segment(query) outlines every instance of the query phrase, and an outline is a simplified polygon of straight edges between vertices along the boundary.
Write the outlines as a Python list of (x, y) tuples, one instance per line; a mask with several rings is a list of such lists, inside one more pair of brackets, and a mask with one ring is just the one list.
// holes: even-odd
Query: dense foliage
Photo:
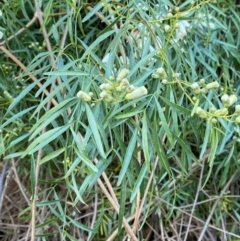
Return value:
[(0, 31), (0, 152), (2, 171), (0, 179), (0, 218), (2, 225), (0, 229), (1, 240), (128, 240), (236, 240), (240, 239), (240, 209), (239, 200), (240, 156), (239, 152), (240, 132), (240, 79), (240, 5), (232, 1), (178, 1), (174, 0), (150, 1), (97, 1), (65, 0), (55, 1), (5, 0), (0, 3), (1, 16)]

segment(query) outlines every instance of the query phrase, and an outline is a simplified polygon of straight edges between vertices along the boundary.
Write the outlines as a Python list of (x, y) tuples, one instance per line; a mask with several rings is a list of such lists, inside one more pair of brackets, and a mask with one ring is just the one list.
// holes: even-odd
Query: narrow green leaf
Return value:
[[(31, 134), (30, 140), (34, 138), (40, 131), (50, 123), (54, 121), (57, 117), (58, 116), (69, 107), (75, 104), (78, 100), (76, 97), (72, 97), (74, 98), (67, 99), (57, 105), (50, 110), (45, 113), (36, 123), (31, 129), (30, 132), (33, 132), (32, 136)], [(35, 131), (35, 130), (41, 125), (41, 128), (38, 129), (38, 131)], [(32, 114), (32, 116), (31, 119), (33, 116)]]
[(123, 114), (118, 115), (113, 118), (118, 119), (128, 118), (136, 115), (142, 112), (143, 112), (143, 108), (142, 110), (134, 111)]
[(155, 116), (155, 118), (153, 126), (153, 130), (152, 132), (154, 133), (152, 138), (155, 149), (159, 158), (160, 166), (161, 167), (163, 167), (162, 173), (164, 173), (164, 170), (166, 170), (170, 176), (171, 174), (170, 166), (168, 160), (168, 159), (165, 153), (164, 149), (160, 140), (157, 134), (158, 132), (158, 124)]
[(89, 13), (82, 19), (82, 23), (86, 22), (88, 20), (102, 8), (103, 6), (102, 2), (99, 2), (93, 9), (92, 8), (90, 12), (89, 10)]
[(106, 155), (104, 151), (101, 139), (99, 133), (97, 124), (94, 116), (91, 109), (87, 103), (86, 102), (85, 108), (86, 106), (86, 111), (89, 124), (93, 134), (96, 144), (96, 146), (101, 156), (105, 159), (106, 159)]
[(131, 197), (130, 198), (130, 202), (132, 202), (135, 198), (137, 194), (137, 192), (138, 192), (143, 180), (148, 169), (147, 164), (145, 161), (142, 166), (141, 170), (139, 174), (136, 182), (132, 191)]
[(160, 98), (167, 104), (176, 110), (184, 114), (189, 115), (191, 114), (191, 111), (190, 110), (176, 104), (171, 102), (167, 99), (161, 96)]
[[(76, 199), (78, 203), (79, 201), (84, 204), (87, 205), (84, 201), (79, 191), (78, 190), (78, 186), (76, 182), (75, 175), (73, 171), (73, 170), (71, 171), (72, 183), (71, 188), (74, 192), (76, 195)], [(75, 203), (74, 205), (76, 205)]]
[(123, 178), (121, 186), (120, 203), (119, 215), (118, 222), (118, 235), (121, 232), (123, 219), (125, 210), (126, 202), (126, 178)]
[(127, 171), (127, 169), (132, 158), (133, 152), (134, 151), (137, 139), (137, 130), (136, 128), (132, 136), (127, 149), (126, 152), (122, 165), (121, 171), (120, 171), (118, 180), (117, 184), (118, 186), (122, 184), (121, 183)]
[(95, 230), (91, 229), (84, 225), (79, 222), (76, 222), (78, 221), (71, 219), (68, 215), (67, 217), (75, 227), (77, 227), (82, 230), (89, 232), (97, 233), (97, 231)]
[(86, 50), (82, 56), (81, 58), (81, 62), (84, 58), (85, 60), (85, 57), (91, 53), (93, 49), (99, 45), (100, 43), (111, 35), (115, 33), (117, 31), (113, 30), (112, 31), (108, 31), (110, 32), (105, 33), (96, 39), (90, 46), (86, 46), (86, 45), (82, 40), (81, 42), (84, 47), (85, 45)]
[(20, 117), (21, 117), (25, 114), (30, 112), (32, 109), (36, 108), (36, 106), (31, 106), (33, 107), (30, 107), (22, 111), (19, 111), (21, 112), (15, 114), (4, 123), (1, 125), (1, 129), (2, 128), (9, 124), (9, 123), (13, 123), (14, 121)]
[(27, 86), (17, 97), (15, 97), (10, 106), (9, 106), (7, 111), (6, 114), (10, 112), (9, 111), (15, 107), (21, 100), (24, 97), (36, 86), (38, 82), (40, 82), (41, 79), (38, 79), (40, 80), (35, 81), (32, 83), (28, 85)]
[(199, 99), (196, 99), (198, 100), (194, 103), (194, 107), (191, 113), (191, 117), (195, 114), (196, 110), (199, 105)]
[(57, 70), (59, 71), (53, 71), (44, 73), (44, 75), (57, 76), (65, 76), (63, 75), (70, 76), (88, 76), (91, 74), (79, 71), (63, 71)]
[(142, 147), (144, 155), (144, 159), (146, 163), (148, 169), (150, 172), (150, 159), (148, 147), (148, 131), (147, 120), (146, 113), (145, 111), (143, 116), (142, 123)]
[(12, 141), (8, 147), (9, 148), (19, 143), (20, 142), (21, 142), (25, 139), (30, 135), (30, 133), (26, 133), (22, 135), (16, 139)]
[(31, 160), (31, 164), (30, 175), (31, 184), (32, 196), (36, 195), (35, 194), (36, 177), (36, 165), (35, 160), (32, 156)]
[(192, 160), (199, 164), (201, 163), (199, 161), (189, 148), (182, 139), (178, 137), (175, 133), (172, 132), (172, 133), (174, 136), (175, 139), (176, 137), (177, 142), (182, 148), (183, 150), (186, 155), (192, 158)]
[(64, 152), (66, 148), (64, 147), (65, 148), (60, 148), (60, 149), (53, 152), (47, 155), (43, 158), (40, 160), (39, 165), (41, 165), (46, 162), (53, 159), (58, 156), (63, 152)]
[(69, 168), (67, 172), (64, 177), (65, 179), (74, 172), (74, 170), (78, 165), (81, 161), (81, 160), (78, 156), (73, 162)]
[(162, 126), (168, 138), (168, 140), (171, 145), (173, 145), (173, 140), (172, 135), (167, 122), (161, 107), (157, 99), (155, 98), (154, 98), (155, 100), (158, 112), (160, 118), (162, 123)]
[(15, 152), (17, 153), (12, 153), (4, 157), (3, 160), (5, 160), (18, 157), (23, 156), (21, 155), (25, 152)]
[(92, 171), (96, 173), (98, 172), (98, 171), (97, 167), (93, 164), (91, 160), (86, 157), (82, 152), (75, 147), (74, 148), (74, 149), (78, 156), (91, 170)]
[(37, 138), (28, 146), (27, 150), (23, 153), (22, 157), (26, 156), (27, 154), (31, 154), (43, 147), (45, 146), (52, 141), (56, 139), (70, 127), (70, 124), (67, 125), (63, 127), (58, 127), (46, 132), (45, 133), (41, 135)]

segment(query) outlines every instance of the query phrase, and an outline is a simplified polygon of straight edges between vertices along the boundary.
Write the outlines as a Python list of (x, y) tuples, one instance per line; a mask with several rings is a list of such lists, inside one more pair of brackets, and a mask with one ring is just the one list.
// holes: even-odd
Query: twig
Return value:
[(14, 159), (12, 158), (11, 160), (13, 172), (14, 172), (15, 179), (23, 196), (27, 203), (30, 204), (30, 201), (24, 190), (24, 188), (23, 188), (20, 180), (16, 169), (16, 165)]
[(37, 18), (34, 14), (34, 16), (26, 25), (26, 26), (19, 30), (14, 34), (7, 38), (7, 40), (5, 40), (1, 42), (0, 43), (0, 47), (1, 45), (5, 45), (5, 43), (9, 41), (22, 33), (26, 30), (26, 28), (30, 27), (37, 19)]
[[(198, 239), (198, 241), (204, 240), (203, 239), (203, 237), (209, 225), (209, 223), (214, 212), (216, 208), (220, 201), (220, 199), (224, 194), (235, 177), (238, 172), (238, 170), (236, 170), (232, 176), (224, 187), (220, 194), (220, 198), (217, 200), (216, 201), (213, 206), (205, 223), (201, 233)], [(225, 231), (224, 233), (226, 233)]]
[(3, 166), (2, 171), (0, 175), (0, 215), (1, 213), (2, 205), (4, 197), (3, 193), (3, 189), (5, 178), (6, 173), (8, 164), (5, 160), (5, 162)]
[[(134, 233), (136, 234), (137, 233), (137, 229), (139, 221), (140, 213), (141, 212), (140, 207), (140, 187), (137, 193), (136, 203), (135, 216), (135, 217), (133, 225), (133, 229), (132, 227)], [(141, 150), (139, 150), (137, 154), (137, 158), (140, 168), (141, 166), (142, 159), (141, 154)], [(139, 121), (138, 115), (135, 115), (135, 121), (138, 125)], [(141, 144), (137, 143), (137, 147), (140, 147), (140, 145)], [(133, 106), (136, 107), (136, 105)], [(138, 133), (140, 134), (139, 131)]]
[[(98, 194), (96, 191), (95, 197), (94, 208), (92, 220), (91, 224), (91, 228), (93, 229), (95, 221), (96, 221), (97, 212), (98, 202)], [(93, 232), (89, 232), (87, 240), (90, 240), (92, 233)], [(96, 185), (95, 186), (96, 188)]]
[[(119, 205), (117, 205), (111, 196), (108, 192), (101, 180), (102, 179), (98, 179), (97, 181), (99, 186), (103, 192), (110, 202), (113, 207), (117, 213), (118, 215), (119, 213)], [(125, 228), (128, 234), (133, 241), (138, 241), (137, 237), (136, 237), (128, 223), (126, 219), (123, 216), (123, 225)]]
[[(118, 229), (119, 228), (115, 229), (111, 235), (110, 235), (106, 241), (113, 241), (117, 239), (115, 239), (118, 233)], [(132, 216), (126, 219), (126, 220), (128, 223), (132, 221), (132, 219), (133, 221), (135, 216), (133, 214)]]
[(186, 241), (187, 240), (190, 227), (194, 211), (195, 211), (196, 204), (198, 199), (198, 196), (201, 190), (202, 181), (204, 169), (204, 166), (207, 156), (208, 158), (209, 152), (208, 150), (205, 155), (203, 157), (201, 161), (202, 165), (201, 171), (199, 179), (198, 187), (196, 193), (194, 201), (191, 212), (189, 220), (187, 227), (186, 233), (184, 239), (184, 241)]

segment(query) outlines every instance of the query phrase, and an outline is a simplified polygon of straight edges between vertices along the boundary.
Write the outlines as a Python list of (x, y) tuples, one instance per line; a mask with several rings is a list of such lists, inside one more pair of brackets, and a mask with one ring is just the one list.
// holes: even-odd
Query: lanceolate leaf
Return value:
[(137, 129), (135, 129), (133, 134), (131, 138), (127, 149), (124, 158), (122, 165), (121, 171), (120, 171), (118, 180), (117, 184), (118, 186), (122, 184), (121, 183), (127, 171), (128, 167), (133, 155), (134, 150), (136, 145), (137, 137)]
[(92, 131), (93, 135), (96, 145), (97, 148), (101, 156), (105, 159), (106, 157), (103, 147), (99, 132), (97, 123), (91, 109), (87, 103), (86, 103), (85, 107), (86, 107), (87, 116), (90, 127)]

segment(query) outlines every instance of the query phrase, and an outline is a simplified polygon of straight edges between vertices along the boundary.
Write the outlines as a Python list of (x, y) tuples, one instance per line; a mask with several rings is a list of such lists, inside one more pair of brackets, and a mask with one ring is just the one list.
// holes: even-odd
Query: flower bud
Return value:
[(129, 86), (129, 82), (127, 78), (125, 78), (121, 80), (121, 85), (125, 86)]
[(124, 68), (118, 73), (117, 80), (117, 81), (121, 81), (123, 79), (128, 75), (129, 71), (128, 69)]
[(109, 80), (113, 81), (114, 79), (115, 81), (115, 77), (113, 76), (109, 76)]
[(156, 73), (158, 74), (159, 78), (164, 79), (168, 78), (167, 77), (166, 70), (165, 72), (164, 68), (161, 67), (157, 69)]
[(106, 85), (105, 83), (102, 84), (98, 87), (102, 90), (104, 90)]
[(207, 118), (207, 112), (200, 107), (197, 107), (195, 113), (201, 118)]
[(104, 101), (109, 102), (113, 102), (114, 98), (109, 94), (105, 97), (104, 96)]
[(107, 90), (111, 90), (112, 88), (112, 84), (108, 83), (106, 83), (104, 89)]
[(199, 87), (198, 83), (193, 83), (191, 86), (191, 87), (193, 90), (195, 94), (200, 94), (201, 92), (200, 85)]
[(197, 84), (196, 82), (192, 84), (191, 87), (193, 90), (199, 89), (200, 88), (198, 84), (198, 82)]
[(203, 94), (207, 93), (208, 89), (204, 88), (203, 88), (199, 90), (201, 91), (200, 92)]
[(116, 87), (116, 91), (120, 92), (121, 90), (122, 92), (122, 87), (120, 85)]
[(3, 93), (5, 97), (9, 100), (12, 100), (13, 98), (13, 97), (9, 92), (5, 90)]
[(217, 88), (219, 87), (219, 83), (217, 81), (213, 81), (215, 82), (212, 82), (206, 85), (206, 89), (209, 89), (207, 90)]
[(82, 91), (80, 91), (77, 93), (77, 97), (87, 102), (90, 101), (91, 101), (91, 96), (88, 94)]
[(236, 105), (235, 108), (235, 113), (240, 113), (240, 105)]
[(228, 95), (226, 94), (224, 94), (221, 98), (221, 100), (223, 104), (225, 107), (229, 107), (230, 106), (229, 103), (230, 105), (230, 100)]
[(237, 96), (234, 94), (233, 94), (229, 96), (230, 104), (229, 106), (232, 106), (236, 101), (237, 103)]
[(171, 28), (169, 25), (165, 25), (164, 28), (165, 32), (169, 32)]
[(240, 123), (240, 116), (236, 117), (235, 121), (236, 123)]
[(218, 122), (216, 118), (211, 118), (210, 121), (214, 124)]
[(199, 80), (200, 84), (205, 84), (205, 80), (203, 78)]
[(109, 94), (104, 90), (100, 93), (99, 97), (100, 95), (100, 98), (104, 98)]
[(130, 93), (128, 93), (125, 97), (126, 100), (129, 100), (138, 98), (143, 96), (147, 94), (148, 93), (147, 89), (143, 86), (139, 87), (134, 90)]
[(163, 79), (162, 81), (162, 85), (163, 83), (164, 85), (168, 83), (168, 80), (167, 79)]
[(133, 85), (129, 85), (126, 91), (128, 92), (126, 93), (129, 93), (133, 91), (133, 90), (137, 88)]
[(219, 109), (214, 112), (214, 116), (224, 116), (228, 114), (228, 109), (226, 107), (222, 107), (224, 108)]

